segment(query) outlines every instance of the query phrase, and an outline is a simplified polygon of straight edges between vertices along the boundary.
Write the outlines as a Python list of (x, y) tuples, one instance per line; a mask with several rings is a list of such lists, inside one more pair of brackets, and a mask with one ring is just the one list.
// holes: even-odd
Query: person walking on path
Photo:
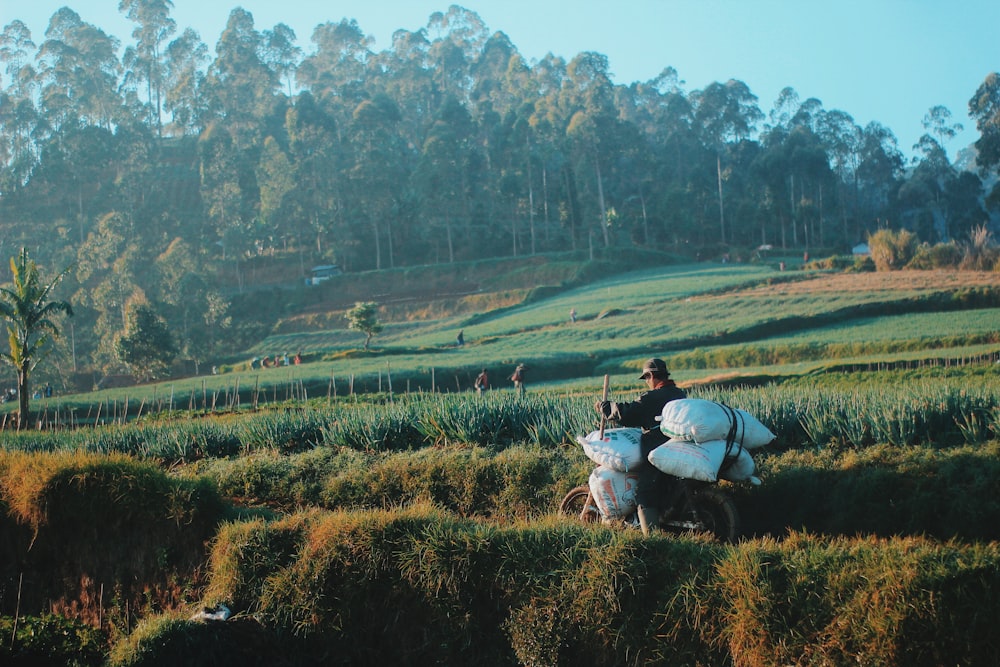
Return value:
[(475, 379), (474, 386), (478, 394), (481, 394), (489, 388), (489, 382), (487, 369), (483, 368), (480, 373)]
[[(686, 393), (672, 380), (664, 361), (658, 358), (651, 358), (645, 362), (640, 379), (645, 381), (648, 391), (642, 393), (636, 401), (619, 403), (599, 399), (595, 404), (595, 410), (610, 421), (615, 421), (623, 426), (641, 428), (640, 445), (642, 460), (646, 460), (650, 452), (669, 439), (660, 429), (657, 419), (668, 402), (686, 397)], [(669, 477), (654, 466), (647, 463), (637, 469), (636, 499), (638, 506), (638, 514), (644, 536), (657, 527), (663, 500), (666, 494)]]
[(460, 330), (460, 331), (457, 336), (456, 341), (458, 347), (460, 347), (464, 346), (464, 330)]
[(518, 394), (522, 395), (525, 393), (524, 376), (526, 369), (525, 365), (523, 363), (519, 363), (510, 378), (513, 383)]

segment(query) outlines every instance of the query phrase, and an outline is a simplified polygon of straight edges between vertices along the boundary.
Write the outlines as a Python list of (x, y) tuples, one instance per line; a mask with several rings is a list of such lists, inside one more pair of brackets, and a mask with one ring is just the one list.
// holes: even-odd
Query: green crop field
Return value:
[[(634, 388), (634, 371), (649, 355), (667, 358), (681, 383), (701, 383), (721, 375), (775, 379), (817, 371), (829, 362), (859, 364), (988, 355), (1000, 349), (1000, 316), (990, 274), (910, 271), (891, 274), (853, 274), (777, 270), (762, 264), (690, 264), (651, 268), (605, 276), (580, 272), (593, 281), (564, 287), (553, 285), (527, 293), (526, 301), (488, 311), (421, 320), (388, 320), (367, 354), (360, 351), (365, 336), (346, 327), (291, 334), (274, 334), (244, 354), (247, 362), (221, 366), (221, 373), (52, 399), (37, 404), (44, 411), (72, 409), (77, 417), (96, 416), (100, 402), (127, 403), (129, 411), (221, 404), (227, 393), (255, 403), (356, 392), (467, 391), (481, 368), (489, 369), (495, 388), (510, 388), (507, 378), (517, 363), (529, 365), (528, 385), (537, 390), (597, 387), (603, 374), (610, 374), (614, 388), (623, 391)], [(303, 353), (307, 362), (300, 366), (250, 370), (247, 363), (253, 356)], [(463, 330), (466, 344), (457, 348), (454, 337)], [(571, 307), (577, 310), (577, 323), (568, 321)]]
[[(523, 296), (481, 313), (459, 304), (442, 317), (392, 317), (365, 353), (362, 334), (337, 327), (270, 336), (245, 356), (304, 351), (303, 365), (250, 371), (243, 362), (222, 366), (220, 374), (34, 401), (42, 429), (0, 433), (0, 540), (6, 550), (0, 573), (0, 663), (40, 652), (71, 664), (372, 664), (562, 665), (991, 664), (999, 648), (992, 626), (1000, 583), (1000, 305), (991, 274), (899, 272), (890, 275), (781, 271), (765, 265), (687, 265), (651, 268), (523, 291)], [(719, 544), (694, 535), (642, 538), (638, 531), (581, 524), (554, 512), (565, 492), (586, 481), (594, 466), (574, 440), (598, 426), (592, 406), (607, 373), (614, 399), (631, 399), (640, 389), (635, 370), (651, 355), (663, 356), (691, 396), (720, 401), (753, 414), (776, 434), (775, 442), (753, 453), (761, 485), (722, 483), (739, 507), (744, 531), (738, 544)], [(518, 361), (529, 364), (529, 391), (518, 397), (505, 378)], [(223, 603), (235, 614), (225, 623), (190, 620), (192, 612)], [(480, 367), (490, 368), (496, 389), (478, 397), (469, 388)]]

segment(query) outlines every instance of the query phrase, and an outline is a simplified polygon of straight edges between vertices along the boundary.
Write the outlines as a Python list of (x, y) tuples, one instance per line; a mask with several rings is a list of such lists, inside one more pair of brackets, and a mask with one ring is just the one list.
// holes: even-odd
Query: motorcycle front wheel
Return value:
[(586, 523), (600, 522), (600, 514), (591, 494), (589, 486), (585, 485), (581, 485), (569, 491), (560, 504), (559, 511), (563, 515), (576, 518)]

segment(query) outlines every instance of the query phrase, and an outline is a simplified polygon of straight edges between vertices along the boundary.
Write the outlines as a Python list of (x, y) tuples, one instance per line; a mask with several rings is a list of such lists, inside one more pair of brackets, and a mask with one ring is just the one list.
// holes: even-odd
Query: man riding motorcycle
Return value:
[[(672, 380), (664, 361), (658, 358), (651, 358), (645, 362), (640, 379), (645, 381), (648, 391), (642, 393), (636, 401), (620, 403), (598, 400), (594, 408), (607, 419), (628, 427), (637, 427), (641, 429), (640, 447), (642, 459), (646, 459), (649, 453), (669, 438), (661, 432), (656, 418), (661, 415), (664, 406), (670, 401), (686, 398), (686, 393)], [(662, 503), (667, 491), (668, 476), (652, 465), (643, 465), (638, 470), (636, 498), (638, 506), (637, 512), (644, 536), (648, 536), (650, 531), (657, 527)]]

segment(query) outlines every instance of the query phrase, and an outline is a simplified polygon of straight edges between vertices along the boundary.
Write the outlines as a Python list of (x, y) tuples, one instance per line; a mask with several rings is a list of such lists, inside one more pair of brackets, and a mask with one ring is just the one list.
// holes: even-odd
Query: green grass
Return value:
[[(386, 330), (374, 338), (372, 352), (360, 352), (363, 335), (344, 329), (274, 335), (246, 354), (247, 362), (254, 355), (304, 351), (307, 362), (299, 366), (249, 371), (245, 363), (222, 367), (221, 374), (35, 401), (32, 406), (48, 420), (111, 421), (127, 409), (131, 415), (191, 408), (226, 410), (239, 390), (241, 407), (347, 394), (354, 392), (467, 391), (480, 368), (489, 368), (495, 388), (510, 389), (509, 374), (518, 362), (529, 365), (528, 389), (542, 391), (596, 391), (603, 374), (609, 374), (616, 391), (636, 389), (634, 372), (649, 355), (671, 358), (677, 380), (694, 383), (722, 374), (777, 379), (824, 371), (832, 363), (875, 364), (942, 356), (961, 357), (1000, 349), (990, 338), (1000, 327), (1000, 310), (987, 303), (970, 304), (931, 288), (819, 291), (766, 289), (783, 283), (806, 281), (825, 274), (799, 271), (780, 272), (765, 264), (690, 264), (657, 267), (594, 277), (582, 272), (567, 285), (538, 288), (520, 305), (420, 321), (387, 322)], [(464, 330), (467, 344), (459, 349), (453, 344), (457, 331)], [(578, 323), (569, 323), (569, 308), (577, 309)], [(593, 272), (608, 271), (608, 264), (595, 263)], [(563, 266), (558, 275), (570, 275)]]
[[(214, 663), (249, 656), (274, 662), (324, 654), (358, 662), (450, 662), (456, 664), (992, 664), (1000, 527), (1000, 382), (993, 366), (886, 368), (893, 363), (996, 352), (997, 306), (963, 310), (931, 290), (781, 293), (746, 288), (816, 275), (749, 265), (651, 268), (569, 287), (538, 289), (518, 306), (390, 325), (366, 355), (355, 332), (331, 331), (270, 337), (260, 348), (272, 353), (307, 349), (311, 363), (37, 401), (35, 410), (116, 420), (142, 406), (143, 418), (127, 425), (0, 434), (0, 534), (14, 555), (3, 574), (8, 597), (23, 568), (46, 576), (26, 587), (23, 608), (32, 615), (53, 605), (104, 617), (117, 637), (110, 664)], [(593, 469), (572, 436), (597, 428), (592, 407), (604, 373), (610, 374), (612, 398), (627, 401), (640, 390), (635, 368), (652, 353), (674, 360), (674, 376), (693, 385), (692, 394), (746, 409), (780, 436), (756, 455), (762, 486), (730, 485), (751, 539), (735, 546), (589, 527), (553, 515), (559, 498)], [(223, 625), (190, 623), (184, 605), (229, 603), (238, 615)], [(505, 378), (518, 360), (530, 366), (528, 396), (515, 397)], [(479, 397), (466, 389), (484, 364), (501, 390)], [(746, 384), (697, 384), (717, 372), (750, 379)], [(873, 364), (880, 372), (841, 372), (846, 364)], [(459, 327), (469, 343), (459, 350), (451, 345)], [(239, 387), (241, 404), (230, 413), (227, 400)], [(201, 416), (214, 401), (219, 415)], [(571, 306), (581, 321), (567, 322)]]

